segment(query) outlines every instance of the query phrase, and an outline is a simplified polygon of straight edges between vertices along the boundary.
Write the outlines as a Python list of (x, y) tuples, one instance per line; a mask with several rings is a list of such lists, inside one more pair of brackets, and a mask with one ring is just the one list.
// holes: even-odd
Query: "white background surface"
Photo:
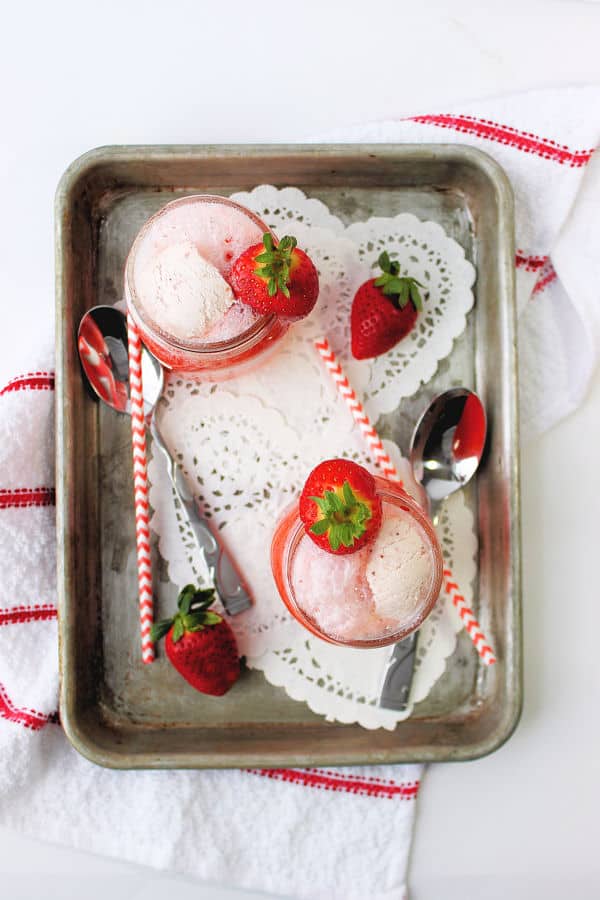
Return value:
[[(0, 222), (0, 383), (23, 369), (35, 348), (46, 345), (53, 308), (52, 198), (60, 174), (73, 158), (93, 146), (109, 143), (283, 141), (368, 119), (446, 110), (459, 101), (529, 88), (600, 81), (600, 4), (579, 2), (463, 3), (340, 2), (253, 3), (142, 2), (90, 4), (57, 0), (50, 4), (11, 4), (2, 14), (0, 154), (3, 212)], [(414, 900), (600, 897), (600, 855), (597, 848), (600, 765), (597, 562), (600, 545), (600, 414), (600, 380), (598, 376), (583, 409), (523, 452), (525, 704), (521, 725), (507, 745), (489, 758), (468, 764), (432, 766), (422, 787), (410, 882)], [(237, 900), (260, 896), (193, 882), (31, 841), (0, 830), (0, 894), (9, 900), (89, 898), (199, 900)]]

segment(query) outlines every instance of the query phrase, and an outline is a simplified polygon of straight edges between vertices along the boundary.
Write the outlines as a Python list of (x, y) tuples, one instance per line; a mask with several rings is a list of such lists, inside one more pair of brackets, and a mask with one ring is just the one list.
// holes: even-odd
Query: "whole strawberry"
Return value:
[(194, 688), (203, 693), (218, 696), (225, 694), (240, 676), (240, 662), (235, 637), (228, 623), (217, 613), (208, 609), (216, 597), (213, 589), (200, 590), (188, 584), (180, 593), (178, 599), (178, 611), (173, 618), (159, 621), (153, 625), (151, 635), (154, 642), (166, 636), (165, 645), (166, 654), (173, 666)]
[(295, 237), (285, 236), (276, 244), (271, 233), (264, 233), (262, 242), (252, 246), (242, 253), (233, 264), (230, 280), (236, 298), (262, 314), (274, 313), (286, 319), (299, 319), (309, 314), (317, 301), (319, 290), (318, 272), (306, 253), (298, 248)]
[(364, 283), (358, 290), (354, 298), (351, 313), (351, 347), (353, 356), (357, 359), (371, 358), (384, 354), (393, 347), (412, 330), (416, 321), (418, 312), (422, 310), (422, 302), (419, 290), (422, 285), (413, 278), (399, 276), (400, 267), (397, 261), (391, 261), (388, 253), (384, 251), (377, 260), (382, 270), (381, 275)]
[(299, 514), (307, 534), (317, 546), (328, 552), (340, 555), (354, 553), (374, 539), (380, 528), (382, 517), (382, 507), (373, 476), (360, 465), (346, 459), (332, 459), (320, 463), (309, 475), (302, 491), (299, 503)]

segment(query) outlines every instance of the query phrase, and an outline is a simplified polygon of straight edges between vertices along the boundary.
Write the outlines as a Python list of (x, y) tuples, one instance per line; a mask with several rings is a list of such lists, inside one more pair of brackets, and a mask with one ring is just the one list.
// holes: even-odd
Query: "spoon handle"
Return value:
[(236, 615), (248, 609), (252, 604), (251, 596), (227, 551), (215, 536), (207, 521), (201, 514), (193, 496), (188, 487), (182, 472), (176, 464), (158, 429), (153, 415), (150, 422), (150, 429), (154, 443), (162, 452), (166, 459), (170, 479), (177, 496), (188, 517), (189, 524), (202, 555), (206, 562), (210, 577), (213, 582), (220, 599), (227, 613), (231, 615)]
[(429, 516), (434, 527), (438, 526), (440, 518), (440, 509), (443, 503), (443, 499), (433, 499), (429, 496)]
[(418, 631), (416, 631), (394, 645), (394, 649), (387, 668), (379, 700), (379, 707), (400, 711), (405, 710), (408, 705), (413, 676), (415, 659), (418, 637)]

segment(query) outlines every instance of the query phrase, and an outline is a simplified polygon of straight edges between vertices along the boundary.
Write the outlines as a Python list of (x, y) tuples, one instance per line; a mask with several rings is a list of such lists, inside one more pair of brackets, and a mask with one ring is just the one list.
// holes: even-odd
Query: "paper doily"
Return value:
[[(379, 709), (376, 702), (391, 648), (365, 651), (335, 647), (312, 637), (288, 614), (275, 586), (270, 569), (270, 544), (278, 514), (297, 494), (309, 469), (323, 457), (315, 448), (308, 459), (299, 450), (302, 443), (280, 414), (252, 399), (221, 392), (218, 407), (210, 403), (212, 395), (190, 394), (185, 417), (206, 425), (188, 433), (175, 407), (160, 417), (167, 441), (178, 447), (178, 462), (243, 571), (256, 601), (251, 610), (229, 620), (249, 667), (262, 670), (271, 683), (283, 687), (292, 698), (305, 701), (313, 711), (340, 722), (356, 722), (367, 728), (392, 727), (410, 714), (412, 707), (401, 713)], [(149, 467), (153, 528), (159, 535), (160, 553), (168, 562), (170, 579), (178, 584), (206, 581), (206, 572), (199, 563), (194, 541), (172, 490), (161, 453), (153, 454)], [(442, 597), (422, 627), (415, 671), (413, 701), (424, 699), (443, 672), (447, 657), (453, 652), (460, 621), (452, 605)], [(461, 495), (454, 495), (444, 508), (438, 530), (444, 557), (454, 573), (467, 602), (471, 604), (476, 547), (472, 516)], [(340, 435), (331, 455), (345, 455), (371, 468), (358, 435), (352, 431)], [(384, 443), (408, 489), (420, 500), (420, 492), (412, 481), (408, 464), (392, 441)], [(227, 447), (228, 467), (202, 466), (202, 459), (218, 460), (215, 449)]]
[[(308, 198), (297, 188), (277, 189), (270, 185), (261, 185), (248, 192), (233, 194), (232, 198), (252, 209), (279, 235), (292, 233), (316, 264), (320, 278), (320, 297), (313, 313), (295, 327), (297, 339), (301, 335), (309, 342), (317, 336), (325, 335), (347, 370), (352, 384), (360, 393), (372, 420), (395, 409), (403, 397), (410, 396), (433, 376), (440, 361), (449, 355), (454, 341), (465, 329), (466, 317), (473, 304), (474, 266), (465, 258), (464, 249), (435, 222), (422, 221), (407, 212), (391, 217), (372, 217), (365, 223), (354, 223), (346, 228), (320, 201)], [(400, 274), (413, 276), (424, 285), (424, 309), (411, 333), (387, 353), (373, 360), (357, 362), (350, 354), (350, 311), (354, 295), (359, 285), (373, 276), (373, 269), (382, 250), (400, 263)]]
[[(320, 298), (311, 316), (291, 328), (274, 354), (255, 370), (223, 383), (199, 383), (174, 374), (169, 377), (159, 411), (159, 427), (196, 495), (242, 569), (257, 602), (251, 611), (230, 620), (249, 666), (261, 669), (268, 679), (328, 718), (373, 727), (391, 728), (406, 715), (380, 709), (375, 705), (390, 649), (363, 651), (337, 648), (310, 637), (287, 613), (275, 587), (270, 568), (270, 542), (278, 515), (299, 492), (310, 469), (325, 457), (347, 456), (371, 468), (369, 455), (348, 411), (324, 371), (313, 345), (314, 338), (325, 334), (340, 355), (354, 388), (367, 398), (371, 416), (394, 409), (403, 395), (414, 392), (421, 380), (429, 379), (464, 327), (466, 311), (470, 308), (473, 272), (460, 247), (437, 226), (404, 214), (347, 228), (319, 201), (307, 198), (297, 189), (262, 186), (249, 193), (232, 196), (260, 214), (279, 234), (293, 233), (315, 262), (320, 278)], [(420, 329), (379, 360), (358, 362), (349, 357), (349, 311), (356, 288), (371, 275), (370, 265), (383, 247), (429, 287)], [(160, 454), (150, 462), (152, 523), (172, 581), (180, 585), (205, 577), (198, 567), (193, 538), (174, 498)], [(413, 697), (422, 700), (442, 673), (460, 627), (457, 615), (442, 600), (422, 630)], [(449, 502), (443, 523), (442, 546), (468, 603), (471, 599), (475, 546), (472, 518), (461, 497)], [(408, 486), (411, 478), (396, 444), (387, 444)]]
[[(314, 441), (314, 434), (303, 434), (292, 427), (281, 412), (248, 395), (236, 395), (227, 390), (231, 385), (202, 387), (178, 379), (169, 383), (166, 400), (159, 414), (160, 429), (167, 444), (175, 450), (175, 456), (198, 500), (233, 554), (248, 583), (257, 602), (249, 612), (231, 619), (241, 653), (250, 658), (258, 656), (281, 642), (274, 632), (291, 622), (274, 586), (270, 563), (270, 545), (275, 523), (282, 511), (299, 493), (310, 469), (323, 459), (323, 446), (333, 456), (346, 456), (366, 466), (370, 466), (370, 459), (345, 410), (340, 407), (325, 427), (324, 444)], [(151, 525), (158, 535), (161, 555), (168, 561), (171, 580), (180, 585), (204, 579), (206, 573), (200, 566), (193, 536), (175, 498), (161, 454), (153, 454), (149, 467), (151, 486), (150, 498), (154, 511)]]

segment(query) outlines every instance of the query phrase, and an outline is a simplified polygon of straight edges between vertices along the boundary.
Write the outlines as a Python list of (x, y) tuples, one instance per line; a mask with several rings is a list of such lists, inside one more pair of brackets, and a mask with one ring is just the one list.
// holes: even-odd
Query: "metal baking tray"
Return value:
[[(58, 569), (60, 658), (60, 716), (68, 738), (82, 754), (99, 764), (118, 768), (269, 767), (471, 759), (493, 751), (509, 737), (519, 718), (522, 700), (520, 542), (512, 191), (504, 172), (487, 154), (462, 145), (245, 145), (241, 146), (138, 146), (97, 148), (74, 162), (61, 179), (56, 198), (57, 384), (56, 426)], [(476, 612), (498, 655), (497, 665), (483, 667), (464, 632), (435, 689), (394, 732), (326, 722), (255, 671), (246, 671), (234, 691), (220, 700), (197, 694), (171, 669), (164, 656), (151, 666), (143, 666), (139, 649), (129, 422), (92, 402), (81, 380), (75, 337), (79, 318), (88, 307), (121, 299), (123, 263), (136, 231), (150, 214), (172, 198), (188, 193), (227, 194), (263, 183), (295, 186), (320, 199), (346, 223), (405, 211), (440, 223), (464, 248), (477, 270), (476, 301), (465, 332), (452, 348), (453, 376), (481, 393), (491, 425), (489, 450), (476, 485), (467, 493), (476, 517), (479, 540), (478, 582), (475, 586)], [(396, 414), (379, 421), (379, 428), (406, 447), (412, 423), (430, 395), (450, 386), (449, 365), (443, 361), (433, 379)], [(176, 592), (155, 547), (157, 608), (173, 602)]]

